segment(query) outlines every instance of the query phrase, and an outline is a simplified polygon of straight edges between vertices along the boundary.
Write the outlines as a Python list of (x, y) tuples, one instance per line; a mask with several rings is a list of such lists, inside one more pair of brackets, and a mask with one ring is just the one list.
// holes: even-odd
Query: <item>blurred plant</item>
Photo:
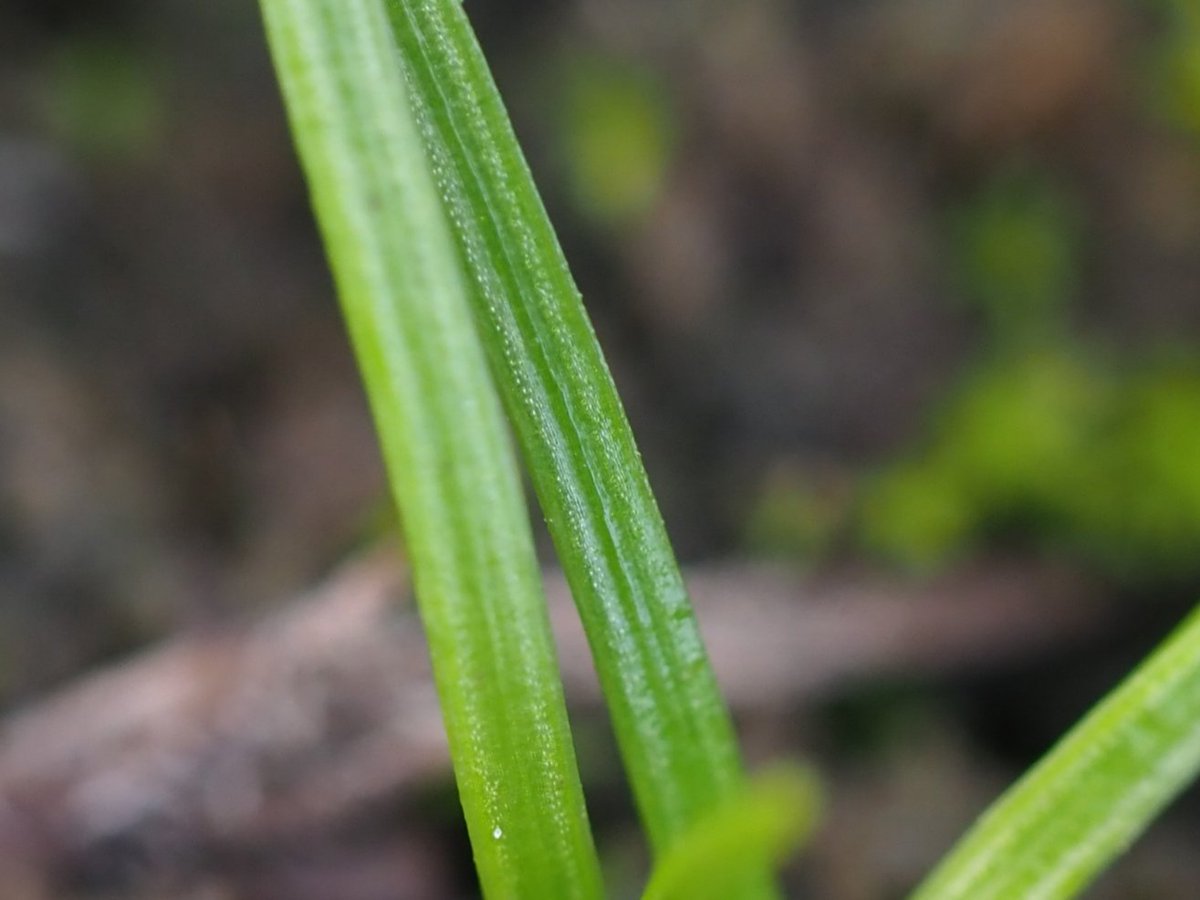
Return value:
[(751, 554), (784, 559), (794, 562), (821, 559), (830, 553), (834, 542), (845, 527), (849, 503), (853, 488), (847, 478), (834, 471), (819, 471), (790, 462), (776, 464), (767, 474), (752, 503), (745, 525), (746, 550)]
[(946, 404), (935, 420), (932, 436), (923, 451), (887, 470), (866, 488), (859, 521), (863, 542), (884, 557), (918, 569), (938, 567), (979, 547), (985, 541), (1015, 536), (1071, 554), (1113, 577), (1151, 583), (1185, 579), (1200, 572), (1195, 550), (1200, 541), (1200, 425), (1200, 371), (1193, 365), (1163, 363), (1124, 375), (1083, 353), (1048, 349), (1027, 355), (1003, 357), (981, 367)]
[(862, 537), (868, 546), (887, 557), (920, 569), (936, 566), (971, 549), (980, 539), (1019, 524), (1023, 530), (1045, 526), (1053, 519), (1067, 486), (1063, 477), (1073, 471), (1098, 430), (1109, 391), (1106, 383), (1085, 361), (1057, 350), (1042, 350), (1028, 354), (1000, 357), (969, 376), (937, 416), (926, 449), (892, 468), (867, 488), (861, 514)]
[(765, 867), (779, 864), (806, 838), (816, 818), (817, 786), (808, 772), (788, 767), (763, 772), (737, 794), (714, 809), (688, 831), (684, 837), (661, 860), (643, 895), (643, 900), (721, 900), (738, 894), (738, 876), (748, 859)]
[(982, 190), (950, 215), (951, 259), (956, 260), (961, 292), (979, 310), (994, 344), (1005, 346), (1061, 335), (1068, 307), (1077, 292), (1078, 254), (1081, 242), (1081, 219), (1065, 191), (1048, 176), (1025, 168), (1010, 167), (991, 177)]
[(1162, 37), (1155, 48), (1150, 67), (1150, 86), (1151, 104), (1167, 121), (1192, 134), (1200, 135), (1200, 7), (1191, 0), (1159, 0), (1156, 6), (1161, 9)]
[(582, 213), (602, 225), (619, 225), (643, 215), (660, 194), (672, 152), (675, 134), (667, 94), (650, 72), (639, 69), (626, 60), (574, 55), (561, 62), (561, 93), (558, 110), (561, 155), (568, 178), (568, 187)]
[(118, 162), (143, 158), (154, 153), (161, 144), (165, 104), (161, 91), (162, 79), (156, 76), (152, 62), (136, 48), (100, 38), (90, 38), (64, 42), (52, 59), (44, 101), (45, 112), (51, 126), (83, 156), (103, 162)]
[[(463, 807), (484, 892), (490, 897), (553, 898), (600, 896), (599, 867), (585, 814), (519, 482), (501, 416), (502, 397), (584, 622), (626, 766), (659, 867), (646, 890), (651, 898), (772, 897), (767, 867), (807, 834), (815, 793), (809, 776), (789, 770), (747, 785), (741, 775), (733, 733), (704, 654), (687, 597), (616, 392), (484, 61), (458, 0), (262, 0), (269, 40), (403, 521)], [(1200, 766), (1200, 618), (1193, 619), (999, 804), (921, 892), (923, 897), (1066, 896), (1118, 853)], [(1001, 495), (1048, 489), (1040, 466), (1058, 465), (1076, 440), (1074, 418), (1091, 408), (1070, 367), (1044, 359), (1025, 374), (1016, 404), (997, 386), (979, 412), (962, 413), (973, 439), (950, 456), (968, 487), (994, 479)], [(1168, 441), (1186, 412), (1166, 403), (1153, 420)], [(1025, 439), (1032, 428), (1037, 464), (1011, 447)]]
[(1060, 499), (1065, 540), (1077, 535), (1078, 548), (1093, 562), (1105, 565), (1115, 574), (1145, 581), (1191, 578), (1200, 570), (1195, 548), (1200, 545), (1200, 433), (1200, 366), (1192, 364), (1162, 364), (1140, 371), (1120, 385), (1099, 435), (1073, 473), (1064, 470), (1064, 491)]
[(924, 451), (872, 478), (862, 491), (857, 514), (850, 513), (847, 497), (818, 490), (815, 479), (794, 477), (769, 482), (747, 525), (751, 548), (806, 558), (823, 553), (850, 527), (861, 544), (891, 560), (919, 570), (938, 567), (973, 550), (986, 537), (1059, 518), (1065, 489), (1063, 480), (1092, 438), (1109, 377), (1082, 353), (1063, 349), (1070, 307), (1077, 293), (1082, 230), (1080, 217), (1070, 196), (1053, 178), (1029, 166), (1009, 162), (947, 216), (949, 252), (959, 293), (979, 315), (987, 341), (986, 362), (976, 366), (936, 415)]
[(1200, 500), (1195, 483), (1200, 475), (1192, 461), (1200, 457), (1200, 375), (1193, 364), (1116, 363), (1068, 340), (1065, 319), (1076, 294), (1082, 234), (1079, 215), (1068, 194), (1050, 176), (1010, 164), (951, 216), (951, 234), (961, 291), (982, 310), (990, 343), (986, 356), (938, 410), (923, 448), (873, 479), (863, 492), (857, 527), (862, 543), (886, 558), (916, 569), (936, 568), (978, 549), (982, 543), (1017, 539), (1073, 555), (1110, 576), (1153, 584), (1200, 574), (1194, 549), (1200, 542)]

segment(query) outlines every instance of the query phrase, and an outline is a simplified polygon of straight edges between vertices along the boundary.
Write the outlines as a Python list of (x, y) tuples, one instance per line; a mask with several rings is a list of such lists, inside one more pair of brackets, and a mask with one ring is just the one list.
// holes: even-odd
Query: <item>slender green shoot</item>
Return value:
[[(737, 789), (742, 777), (734, 733), (707, 659), (679, 570), (614, 384), (486, 63), (459, 0), (386, 0), (406, 77), (423, 125), (423, 135), (470, 283), (470, 295), (489, 360), (583, 622), (639, 809), (655, 852), (662, 854), (698, 819)], [(765, 883), (728, 896), (771, 896)]]
[(378, 429), (411, 555), (420, 610), (426, 627), (460, 795), (484, 892), (490, 898), (599, 898), (602, 888), (571, 744), (528, 522), (514, 459), (467, 301), (455, 249), (412, 111), (381, 0), (262, 0), (268, 35), (301, 158)]
[(914, 895), (917, 900), (966, 900), (1060, 898), (1074, 896), (1127, 847), (1159, 812), (1200, 771), (1200, 613), (1199, 609), (1142, 665), (1078, 724), (1047, 756), (992, 807)]
[(747, 870), (764, 870), (779, 865), (808, 838), (816, 822), (819, 803), (817, 780), (808, 770), (790, 766), (772, 769), (758, 774), (740, 791), (706, 814), (659, 861), (643, 895), (643, 900), (726, 900)]

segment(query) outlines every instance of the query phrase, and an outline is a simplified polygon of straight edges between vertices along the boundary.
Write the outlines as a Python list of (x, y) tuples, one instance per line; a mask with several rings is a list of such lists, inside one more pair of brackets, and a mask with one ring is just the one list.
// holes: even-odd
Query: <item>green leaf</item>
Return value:
[(722, 900), (728, 896), (738, 877), (750, 869), (761, 869), (780, 864), (808, 838), (816, 821), (819, 803), (817, 781), (808, 770), (794, 767), (780, 767), (757, 775), (739, 792), (703, 817), (673, 846), (657, 865), (642, 900)]
[(366, 384), (410, 550), (420, 610), (426, 627), (459, 790), (484, 891), (490, 898), (598, 898), (602, 888), (572, 749), (528, 522), (515, 463), (467, 301), (456, 253), (405, 87), (381, 0), (261, 0), (270, 43), (345, 315)]
[(1171, 637), (1119, 687), (1105, 699), (1034, 768), (989, 810), (914, 895), (917, 900), (1012, 898), (1060, 898), (1073, 896), (1132, 842), (1167, 803), (1192, 780), (1200, 769), (1200, 613), (1197, 609)]
[[(423, 125), (423, 135), (471, 284), (470, 295), (492, 368), (585, 627), (639, 809), (656, 853), (662, 854), (696, 820), (735, 790), (742, 778), (733, 730), (710, 668), (678, 567), (615, 387), (481, 51), (458, 0), (386, 0), (401, 58)], [(771, 895), (765, 883), (729, 897)]]

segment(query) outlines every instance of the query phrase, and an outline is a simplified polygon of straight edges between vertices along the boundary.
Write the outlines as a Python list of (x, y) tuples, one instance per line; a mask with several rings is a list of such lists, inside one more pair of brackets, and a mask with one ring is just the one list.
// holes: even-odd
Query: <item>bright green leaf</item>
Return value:
[(529, 526), (511, 449), (465, 295), (466, 290), (380, 0), (262, 0), (269, 39), (349, 329), (366, 384), (411, 555), (420, 610), (426, 629), (461, 799), (484, 892), (489, 898), (597, 898), (603, 892), (573, 755)]
[(1074, 896), (1146, 828), (1155, 816), (1200, 771), (1200, 613), (1199, 609), (1138, 669), (1083, 720), (1047, 756), (990, 809), (915, 894), (914, 900), (1052, 900)]
[(661, 860), (654, 871), (642, 900), (723, 900), (731, 895), (739, 877), (749, 870), (778, 865), (807, 840), (816, 821), (819, 803), (817, 781), (809, 771), (793, 767), (780, 767), (757, 775), (739, 792), (697, 822)]
[[(424, 126), (423, 133), (471, 286), (470, 294), (489, 359), (585, 628), (638, 805), (655, 852), (661, 854), (704, 814), (736, 790), (742, 778), (733, 729), (713, 677), (676, 561), (609, 371), (485, 61), (460, 4), (452, 0), (387, 0), (401, 59)], [(772, 896), (764, 877), (729, 898)]]

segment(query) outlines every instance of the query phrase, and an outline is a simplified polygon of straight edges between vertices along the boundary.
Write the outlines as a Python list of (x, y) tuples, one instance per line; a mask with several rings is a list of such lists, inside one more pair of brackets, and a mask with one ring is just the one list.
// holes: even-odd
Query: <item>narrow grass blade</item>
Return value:
[(1200, 613), (1199, 609), (1142, 665), (1078, 724), (1049, 754), (990, 809), (915, 894), (916, 900), (988, 900), (992, 898), (1063, 898), (1075, 895), (1144, 830), (1154, 816), (1200, 772)]
[(755, 776), (747, 785), (701, 819), (667, 852), (656, 867), (643, 895), (643, 900), (723, 900), (728, 897), (737, 878), (748, 869), (763, 869), (779, 865), (807, 839), (816, 821), (819, 801), (816, 779), (808, 770), (791, 767), (781, 767)]
[(585, 627), (639, 809), (656, 852), (663, 852), (700, 816), (736, 788), (742, 778), (734, 734), (711, 671), (672, 550), (615, 387), (481, 51), (458, 0), (386, 0), (408, 82), (422, 114), (425, 139), (472, 285), (472, 298), (489, 358)]
[(345, 315), (364, 377), (403, 521), (450, 741), (455, 771), (484, 892), (490, 898), (599, 898), (599, 870), (584, 809), (523, 499), (503, 419), (467, 302), (454, 246), (419, 137), (381, 0), (262, 0), (268, 35)]

